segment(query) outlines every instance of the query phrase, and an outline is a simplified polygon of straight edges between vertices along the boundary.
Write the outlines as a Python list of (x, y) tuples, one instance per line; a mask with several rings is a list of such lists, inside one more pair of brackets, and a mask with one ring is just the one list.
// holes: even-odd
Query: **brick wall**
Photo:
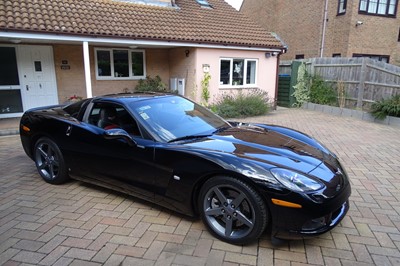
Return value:
[[(54, 45), (54, 55), (59, 101), (61, 103), (65, 102), (70, 96), (75, 95), (86, 97), (86, 91), (84, 74), (83, 55), (83, 49), (81, 45)], [(120, 93), (126, 90), (133, 91), (139, 80), (96, 80), (95, 69), (94, 47), (90, 47), (90, 55), (92, 83), (93, 96), (114, 93)], [(169, 83), (169, 74), (168, 49), (148, 49), (146, 52), (146, 74), (152, 77), (159, 75), (164, 83), (168, 85)], [(66, 60), (71, 68), (66, 70), (61, 69), (61, 63)]]
[[(399, 15), (395, 18), (384, 17), (361, 14), (358, 13), (359, 1), (347, 1), (346, 13), (342, 15), (337, 15), (338, 5), (338, 1), (330, 0), (328, 7), (328, 12), (323, 57), (330, 57), (334, 54), (341, 54), (342, 57), (352, 57), (354, 53), (378, 55), (386, 55), (390, 56), (390, 63), (400, 65), (400, 44), (398, 40), (400, 21)], [(280, 1), (278, 0), (244, 0), (241, 12), (256, 20), (262, 26), (268, 30), (276, 33), (289, 45), (288, 53), (282, 56), (283, 60), (290, 59), (294, 59), (295, 55), (304, 54), (305, 58), (315, 57), (319, 57), (321, 48), (324, 9), (325, 1), (319, 0), (309, 0), (305, 1), (291, 0)], [(355, 26), (357, 21), (362, 21), (363, 25)], [(400, 13), (400, 3), (396, 10)]]

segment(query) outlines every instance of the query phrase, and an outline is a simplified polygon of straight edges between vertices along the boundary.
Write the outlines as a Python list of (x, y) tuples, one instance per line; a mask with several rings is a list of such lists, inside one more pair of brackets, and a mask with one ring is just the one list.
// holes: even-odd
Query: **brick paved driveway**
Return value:
[(274, 113), (255, 120), (283, 125), (303, 131), (319, 139), (340, 156), (350, 176), (353, 189), (349, 214), (338, 227), (331, 232), (315, 239), (285, 243), (278, 246), (271, 245), (268, 235), (252, 245), (243, 247), (228, 245), (211, 237), (200, 222), (118, 193), (93, 187), (74, 181), (62, 186), (49, 185), (39, 178), (33, 163), (23, 153), (18, 136), (0, 137), (0, 264), (16, 265), (21, 264), (66, 265), (270, 265), (300, 265), (304, 264), (327, 265), (400, 265), (400, 129), (392, 127), (304, 110), (281, 109)]

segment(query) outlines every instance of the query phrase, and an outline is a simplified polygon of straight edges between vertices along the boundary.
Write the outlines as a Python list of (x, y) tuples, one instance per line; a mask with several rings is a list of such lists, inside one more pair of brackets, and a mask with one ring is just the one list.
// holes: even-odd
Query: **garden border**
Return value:
[(302, 105), (302, 109), (317, 111), (338, 116), (348, 117), (352, 117), (356, 118), (360, 120), (393, 126), (400, 127), (400, 117), (387, 116), (386, 118), (382, 120), (374, 118), (370, 113), (364, 111), (352, 109), (336, 107), (334, 106), (323, 105), (312, 103), (307, 102)]

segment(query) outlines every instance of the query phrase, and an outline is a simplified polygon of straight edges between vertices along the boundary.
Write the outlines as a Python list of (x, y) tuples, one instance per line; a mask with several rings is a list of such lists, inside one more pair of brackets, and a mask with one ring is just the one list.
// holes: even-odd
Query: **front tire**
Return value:
[(246, 183), (238, 179), (224, 176), (217, 176), (207, 181), (200, 190), (199, 207), (202, 219), (206, 226), (212, 234), (221, 240), (236, 245), (249, 243), (259, 238), (266, 228), (268, 221), (268, 213), (265, 203), (258, 193), (250, 186)]
[(37, 169), (41, 177), (47, 182), (53, 184), (61, 184), (69, 180), (67, 170), (63, 156), (59, 148), (55, 142), (50, 139), (46, 137), (41, 137), (36, 143), (34, 149), (34, 158)]

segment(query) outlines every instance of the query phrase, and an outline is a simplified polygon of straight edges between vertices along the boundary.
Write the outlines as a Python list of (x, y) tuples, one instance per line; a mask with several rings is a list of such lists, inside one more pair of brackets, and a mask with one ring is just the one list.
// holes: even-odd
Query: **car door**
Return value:
[[(99, 102), (89, 105), (90, 111), (88, 115), (82, 123), (73, 126), (69, 133), (70, 142), (71, 144), (69, 157), (73, 159), (70, 168), (70, 175), (83, 178), (87, 181), (129, 193), (145, 199), (154, 199), (153, 185), (155, 181), (156, 172), (154, 165), (154, 141), (152, 140), (143, 138), (137, 126), (136, 122), (123, 106), (115, 104)], [(116, 126), (124, 129), (132, 135), (136, 145), (130, 145), (125, 139), (107, 139), (104, 137), (106, 129), (99, 127), (100, 114), (103, 108), (114, 108), (118, 114), (119, 121)]]

